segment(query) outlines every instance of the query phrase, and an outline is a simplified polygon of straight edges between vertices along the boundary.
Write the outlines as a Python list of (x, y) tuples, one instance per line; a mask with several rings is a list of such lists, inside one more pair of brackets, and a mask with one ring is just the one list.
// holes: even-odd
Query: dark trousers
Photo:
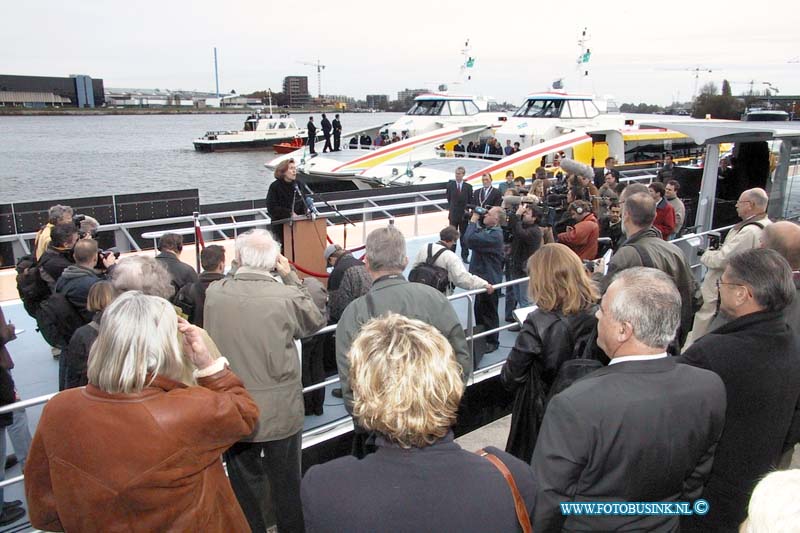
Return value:
[[(514, 286), (507, 286), (504, 291), (505, 295), (505, 320), (508, 322), (513, 320), (513, 312), (516, 308), (518, 304), (515, 291), (514, 290)], [(511, 269), (509, 258), (506, 258), (505, 263), (505, 280), (508, 281), (514, 279)]]
[(331, 145), (330, 133), (329, 132), (327, 133), (323, 133), (325, 144), (323, 150), (323, 152), (332, 151), (333, 149)]
[(304, 526), (300, 494), (301, 468), (301, 448), (302, 430), (294, 435), (281, 440), (264, 442), (240, 442), (235, 444), (224, 454), (231, 486), (253, 532), (265, 532), (268, 527), (277, 522), (279, 533), (304, 532)]
[(307, 138), (307, 143), (306, 143), (309, 148), (309, 152), (312, 154), (315, 154), (315, 137), (313, 137), (309, 135)]
[(469, 218), (466, 214), (460, 218), (462, 219), (450, 219), (449, 222), (450, 224), (458, 229), (460, 233), (460, 237), (459, 241), (461, 249), (461, 255), (462, 259), (466, 261), (469, 256), (469, 250), (464, 237), (469, 222)]
[(334, 141), (333, 146), (334, 144), (334, 151), (339, 151), (340, 149), (340, 145), (341, 133), (334, 132), (333, 137)]
[[(484, 325), (486, 330), (494, 329), (499, 327), (498, 306), (499, 297), (497, 291), (490, 295), (483, 293), (476, 295), (474, 308), (476, 325)], [(488, 344), (499, 345), (499, 333), (494, 333), (485, 337)]]
[[(316, 336), (302, 339), (302, 385), (305, 387), (315, 384), (320, 383), (325, 380), (324, 362), (323, 358), (324, 354), (324, 340), (323, 336), (318, 335)], [(303, 397), (306, 416), (313, 415), (322, 415), (325, 395), (325, 389), (321, 388), (310, 392), (304, 393)]]

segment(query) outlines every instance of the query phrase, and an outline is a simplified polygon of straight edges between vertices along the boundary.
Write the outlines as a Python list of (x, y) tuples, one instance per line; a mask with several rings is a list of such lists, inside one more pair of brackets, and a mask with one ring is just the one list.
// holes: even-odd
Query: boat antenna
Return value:
[(583, 76), (587, 78), (589, 74), (588, 65), (591, 55), (591, 51), (587, 44), (591, 37), (588, 34), (588, 28), (585, 26), (578, 41), (579, 53), (576, 63), (577, 63), (577, 70), (579, 71), (583, 70)]
[(460, 69), (460, 74), (461, 82), (463, 83), (471, 80), (471, 70), (474, 66), (476, 58), (471, 53), (470, 39), (468, 38), (464, 41), (464, 46), (461, 51), (463, 59)]
[(273, 116), (272, 96), (271, 88), (269, 88), (268, 91), (268, 98), (269, 112), (270, 116)]

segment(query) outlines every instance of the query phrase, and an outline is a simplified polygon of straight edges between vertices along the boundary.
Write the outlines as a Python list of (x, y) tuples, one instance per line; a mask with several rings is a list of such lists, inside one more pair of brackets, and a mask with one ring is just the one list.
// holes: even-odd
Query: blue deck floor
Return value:
[[(17, 302), (2, 305), (6, 319), (14, 324), (18, 330), (24, 330), (17, 339), (6, 345), (16, 365), (12, 372), (18, 392), (23, 400), (57, 392), (58, 361), (53, 358), (49, 347), (35, 328), (35, 321), (27, 315), (21, 303)], [(312, 429), (346, 416), (342, 400), (332, 396), (331, 391), (336, 385), (327, 386), (323, 415), (306, 417), (304, 430)], [(496, 351), (485, 355), (479, 366), (484, 367), (505, 359), (515, 340), (517, 334), (504, 330), (500, 335), (500, 348)], [(420, 248), (428, 243), (438, 240), (438, 236), (428, 236), (408, 240), (407, 254), (413, 260)], [(18, 499), (24, 500), (24, 490), (21, 482), (5, 488), (5, 500), (10, 501)], [(34, 433), (44, 405), (27, 408), (27, 413), (31, 434)], [(467, 312), (467, 301), (463, 299), (453, 302), (455, 310), (466, 328)], [(27, 517), (1, 530), (0, 532), (25, 531)], [(21, 474), (20, 466), (16, 466), (6, 471), (6, 480)], [(499, 308), (502, 326), (504, 313), (505, 298), (501, 298)], [(8, 453), (12, 453), (13, 448), (8, 440)]]

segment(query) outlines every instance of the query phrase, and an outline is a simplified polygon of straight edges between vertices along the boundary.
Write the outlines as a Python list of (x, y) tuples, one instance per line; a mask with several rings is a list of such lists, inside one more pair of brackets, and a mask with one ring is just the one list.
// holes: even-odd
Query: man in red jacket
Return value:
[(599, 224), (595, 216), (591, 210), (591, 206), (588, 202), (580, 200), (576, 200), (569, 205), (568, 212), (575, 222), (575, 226), (569, 226), (566, 231), (557, 235), (558, 242), (564, 244), (574, 251), (582, 260), (592, 260), (596, 258), (598, 250)]
[(671, 204), (665, 198), (665, 187), (663, 183), (659, 182), (653, 182), (648, 186), (652, 196), (656, 204), (656, 217), (652, 225), (661, 232), (662, 238), (667, 241), (675, 229), (676, 223), (675, 211)]

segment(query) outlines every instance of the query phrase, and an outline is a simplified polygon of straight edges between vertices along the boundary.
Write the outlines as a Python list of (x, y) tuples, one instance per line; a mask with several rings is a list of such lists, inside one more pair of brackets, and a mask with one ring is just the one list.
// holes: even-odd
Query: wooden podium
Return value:
[[(283, 227), (284, 245), (283, 255), (292, 262), (309, 271), (320, 273), (326, 273), (326, 263), (323, 255), (327, 244), (326, 237), (327, 233), (326, 219), (321, 218), (315, 220), (307, 219), (300, 219), (285, 223)], [(308, 275), (298, 270), (297, 274), (302, 279)], [(319, 280), (327, 286), (327, 278)]]

